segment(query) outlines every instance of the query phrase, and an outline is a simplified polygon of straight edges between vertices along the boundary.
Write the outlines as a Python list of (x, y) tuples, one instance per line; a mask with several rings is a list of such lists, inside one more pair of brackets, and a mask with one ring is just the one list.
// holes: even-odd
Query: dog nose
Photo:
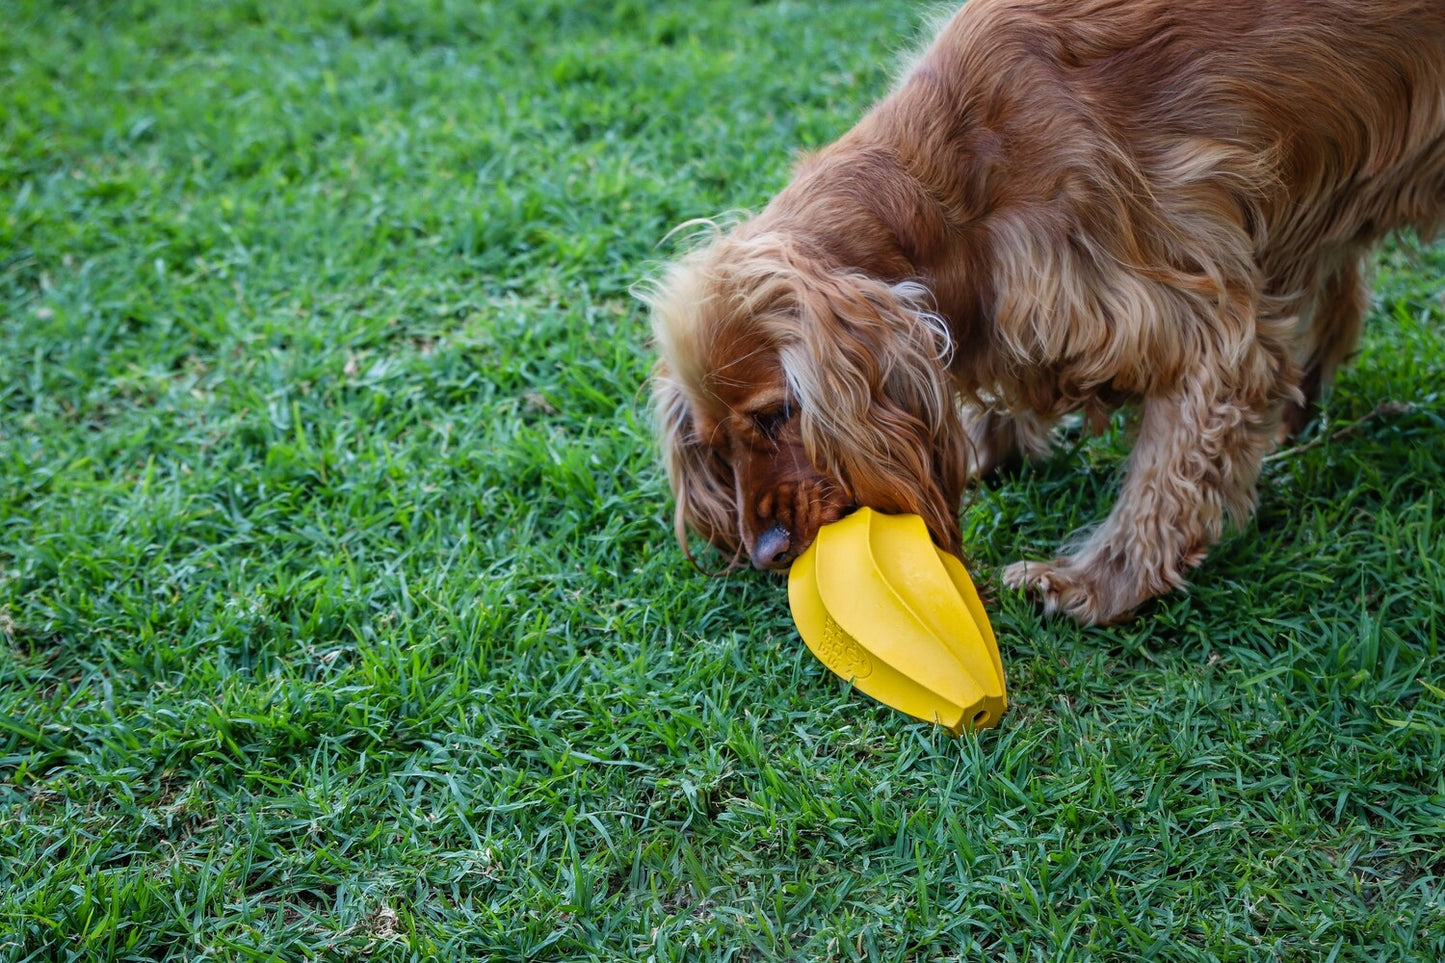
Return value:
[(790, 533), (780, 525), (774, 525), (762, 533), (756, 540), (751, 552), (752, 561), (755, 568), (763, 570), (777, 567), (787, 562), (791, 544)]

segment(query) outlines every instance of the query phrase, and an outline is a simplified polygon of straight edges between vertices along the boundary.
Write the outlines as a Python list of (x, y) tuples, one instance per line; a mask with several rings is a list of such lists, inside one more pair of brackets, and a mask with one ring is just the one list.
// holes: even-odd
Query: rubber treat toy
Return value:
[(793, 618), (806, 645), (827, 668), (873, 698), (914, 717), (940, 725), (953, 734), (996, 725), (1007, 705), (1002, 661), (985, 609), (962, 562), (934, 545), (919, 515), (883, 515), (865, 507), (821, 529), (813, 543), (792, 565), (789, 580), (789, 601)]

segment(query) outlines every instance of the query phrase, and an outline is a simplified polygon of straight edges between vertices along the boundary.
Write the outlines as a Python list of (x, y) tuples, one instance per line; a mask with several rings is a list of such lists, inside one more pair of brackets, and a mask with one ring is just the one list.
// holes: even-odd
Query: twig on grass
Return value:
[(1369, 423), (1382, 418), (1415, 412), (1418, 408), (1417, 403), (1392, 401), (1380, 401), (1372, 410), (1360, 417), (1343, 425), (1327, 435), (1322, 434), (1304, 443), (1270, 453), (1263, 458), (1264, 463), (1268, 464), (1297, 456), (1328, 442), (1336, 441), (1356, 432)]

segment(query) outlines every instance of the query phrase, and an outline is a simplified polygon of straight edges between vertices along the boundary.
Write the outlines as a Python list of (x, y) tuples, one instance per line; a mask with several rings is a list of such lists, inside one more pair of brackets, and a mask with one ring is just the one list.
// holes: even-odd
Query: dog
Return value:
[(1123, 620), (1147, 599), (1179, 588), (1226, 528), (1251, 516), (1263, 456), (1298, 428), (1358, 341), (1369, 300), (1362, 264), (1372, 244), (1401, 227), (1432, 233), (1445, 213), (1445, 4), (1437, 0), (972, 0), (957, 12), (887, 96), (836, 142), (800, 162), (791, 181), (761, 212), (726, 229), (715, 225), (646, 290), (659, 357), (652, 380), (653, 401), (684, 553), (689, 531), (761, 569), (785, 569), (823, 526), (859, 506), (922, 516), (939, 546), (960, 552), (959, 503), (967, 481), (1014, 457), (1043, 455), (1059, 418), (1075, 411), (1097, 418), (1128, 405), (1138, 418), (1118, 498), (1108, 515), (1049, 561), (1012, 563), (1002, 580), (1085, 624)]

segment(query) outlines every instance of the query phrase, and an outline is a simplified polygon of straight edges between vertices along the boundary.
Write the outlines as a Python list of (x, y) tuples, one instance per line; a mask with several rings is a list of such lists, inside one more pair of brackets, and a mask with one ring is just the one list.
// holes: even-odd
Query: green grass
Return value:
[[(669, 538), (667, 497), (646, 415), (647, 321), (627, 290), (669, 251), (655, 244), (682, 219), (761, 204), (785, 179), (794, 152), (827, 143), (885, 87), (928, 12), (909, 3), (561, 2), (0, 2), (0, 956), (5, 959), (559, 959), (1438, 960), (1445, 950), (1445, 328), (1442, 249), (1399, 245), (1383, 253), (1371, 335), (1303, 449), (1268, 466), (1258, 520), (1223, 543), (1182, 593), (1109, 630), (1052, 622), (996, 583), (1008, 560), (1041, 554), (1108, 507), (1124, 442), (1108, 436), (978, 489), (963, 519), (1008, 667), (1013, 707), (999, 730), (955, 741), (850, 692), (801, 647), (778, 581), (745, 574), (710, 581), (691, 570)], [(1335, 434), (1385, 401), (1413, 406)]]

